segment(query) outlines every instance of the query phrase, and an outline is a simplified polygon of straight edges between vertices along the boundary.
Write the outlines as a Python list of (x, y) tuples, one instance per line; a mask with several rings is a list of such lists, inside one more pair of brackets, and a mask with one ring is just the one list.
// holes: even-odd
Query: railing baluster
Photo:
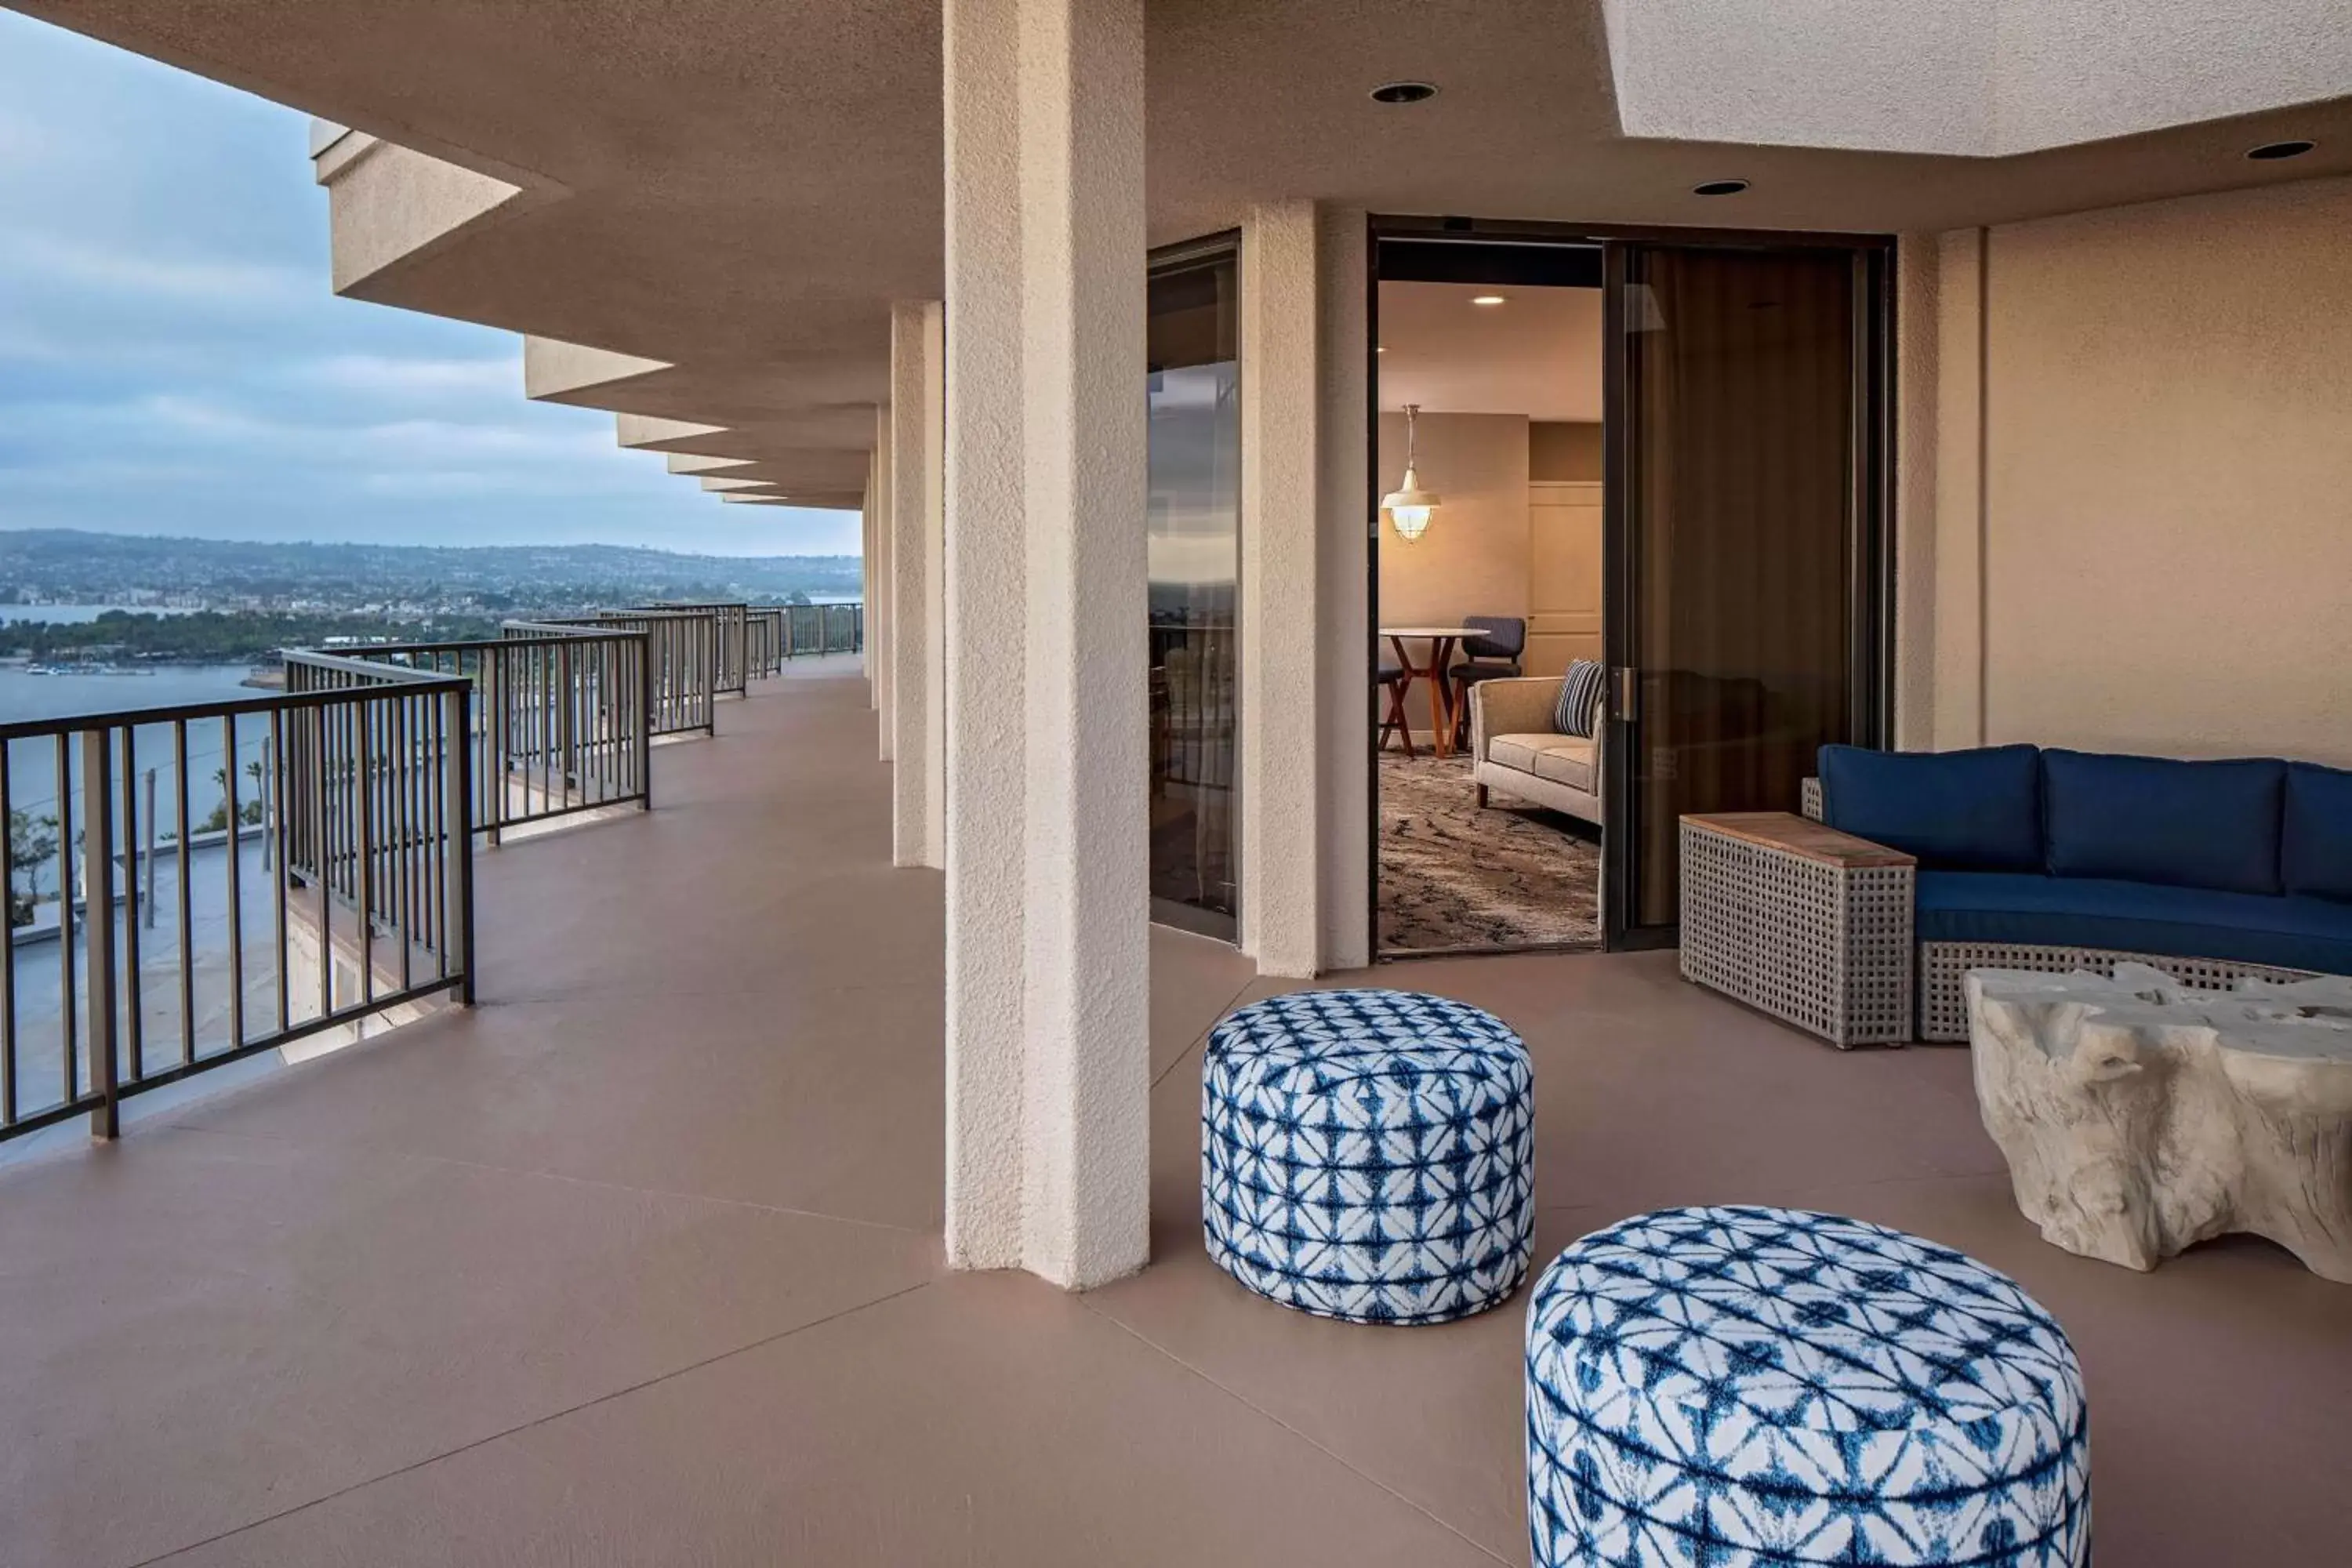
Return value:
[(378, 874), (373, 821), (375, 787), (373, 701), (362, 701), (352, 710), (356, 733), (356, 765), (360, 772), (362, 787), (356, 791), (354, 829), (356, 844), (358, 930), (360, 958), (359, 1004), (372, 1007), (374, 999), (373, 949)]
[[(290, 936), (288, 898), (292, 868), (292, 814), (289, 806), (289, 747), (288, 721), (293, 716), (271, 710), (267, 742), (270, 754), (271, 804), (275, 817), (268, 835), (276, 849), (276, 870), (271, 879), (273, 931), (276, 952), (275, 1003), (278, 1031), (282, 1034), (290, 1029)], [(242, 1001), (244, 986), (240, 976), (234, 990), (238, 999), (238, 1045), (242, 1046)], [(241, 932), (243, 919), (241, 905), (232, 900), (232, 930)], [(241, 936), (236, 943), (241, 952)]]
[(394, 794), (396, 807), (394, 842), (398, 847), (395, 862), (397, 883), (396, 900), (400, 987), (404, 992), (413, 988), (413, 949), (415, 926), (415, 850), (412, 816), (418, 773), (412, 740), (413, 697), (404, 694), (395, 700), (391, 711), (398, 771), (398, 786)]
[[(226, 889), (228, 909), (230, 1036), (233, 1048), (242, 1048), (247, 1042), (246, 1016), (246, 972), (244, 961), (241, 842), (238, 833), (240, 813), (235, 789), (239, 741), (237, 717), (232, 713), (223, 717), (224, 795), (223, 808), (226, 822)], [(280, 1030), (284, 1029), (284, 954), (279, 957)]]
[(77, 864), (74, 817), (74, 795), (68, 735), (61, 731), (53, 740), (58, 809), (58, 846), (59, 900), (60, 1061), (64, 1103), (69, 1106), (81, 1100), (79, 1046), (79, 1000), (74, 962), (78, 942), (75, 911)]
[(177, 854), (176, 901), (180, 995), (181, 1066), (185, 1068), (195, 1060), (195, 975), (191, 878), (192, 859), (187, 720), (178, 718), (173, 721), (173, 748), (174, 776), (175, 832)]
[[(473, 900), (470, 849), (471, 824), (467, 818), (469, 752), (459, 747), (447, 754), (456, 774), (442, 795), (456, 802), (460, 817), (445, 835), (446, 854), (456, 891), (456, 907), (447, 922), (450, 929), (448, 941), (459, 955), (462, 978), (461, 1001), (469, 1005), (475, 1001), (476, 984), (473, 938)], [(468, 719), (467, 693), (460, 689), (448, 696), (452, 725), (462, 730)]]
[(313, 809), (317, 841), (312, 883), (316, 906), (316, 945), (319, 954), (317, 998), (320, 1015), (333, 1013), (331, 949), (332, 938), (331, 886), (335, 856), (331, 800), (332, 709), (316, 709)]
[[(141, 985), (141, 952), (139, 928), (141, 903), (139, 868), (142, 842), (138, 826), (135, 723), (122, 726), (122, 769), (121, 778), (121, 854), (124, 870), (121, 970), (124, 994), (121, 1034), (129, 1078), (135, 1083), (144, 1078), (142, 1000)], [(110, 925), (112, 920), (111, 860), (106, 864)]]
[[(14, 861), (14, 830), (0, 836), (0, 1131), (14, 1125), (17, 1117), (17, 1035), (16, 1000), (16, 883), (17, 873)], [(11, 781), (14, 742), (0, 738), (0, 825), (12, 825), (16, 819)], [(27, 913), (29, 918), (31, 900), (28, 894)]]
[(92, 1095), (91, 1131), (94, 1137), (110, 1140), (119, 1136), (116, 1045), (116, 960), (111, 867), (115, 825), (110, 796), (111, 732), (100, 725), (82, 731), (87, 1010)]

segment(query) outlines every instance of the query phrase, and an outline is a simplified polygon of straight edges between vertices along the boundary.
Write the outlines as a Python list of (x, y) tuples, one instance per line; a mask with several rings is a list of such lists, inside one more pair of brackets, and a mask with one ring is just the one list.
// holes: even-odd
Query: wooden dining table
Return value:
[[(1454, 723), (1453, 700), (1446, 671), (1462, 639), (1486, 635), (1481, 628), (1455, 626), (1380, 626), (1380, 634), (1389, 639), (1403, 673), (1404, 696), (1415, 679), (1428, 680), (1434, 754), (1441, 757), (1452, 756)], [(1425, 642), (1428, 651), (1425, 661), (1416, 664), (1407, 646), (1412, 642)]]

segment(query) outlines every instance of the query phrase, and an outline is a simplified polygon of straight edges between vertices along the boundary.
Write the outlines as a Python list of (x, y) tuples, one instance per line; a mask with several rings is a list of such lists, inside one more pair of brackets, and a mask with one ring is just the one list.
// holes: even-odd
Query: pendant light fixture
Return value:
[(1408, 447), (1406, 467), (1400, 488), (1384, 497), (1381, 505), (1387, 513), (1399, 538), (1409, 542), (1418, 539), (1425, 531), (1441, 499), (1436, 493), (1422, 489), (1417, 474), (1415, 442), (1418, 405), (1407, 405), (1406, 408)]

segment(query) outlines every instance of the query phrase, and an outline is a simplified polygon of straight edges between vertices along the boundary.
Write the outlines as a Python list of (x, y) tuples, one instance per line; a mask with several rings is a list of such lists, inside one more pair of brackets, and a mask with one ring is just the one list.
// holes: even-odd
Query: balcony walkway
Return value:
[[(5, 1564), (961, 1564), (1453, 1565), (1524, 1563), (1517, 1305), (1448, 1328), (1381, 1331), (1307, 1319), (1246, 1296), (1207, 1265), (1197, 1234), (1197, 1044), (1231, 1003), (1268, 991), (1229, 950), (1165, 932), (1154, 951), (1156, 1266), (1081, 1300), (1023, 1277), (947, 1275), (940, 1267), (940, 906), (937, 876), (887, 868), (885, 774), (854, 668), (828, 660), (722, 710), (719, 737), (660, 752), (656, 812), (510, 845), (480, 859), (482, 1005), (145, 1119), (116, 1146), (67, 1150), (0, 1173), (0, 1555)], [(2142, 1277), (2046, 1247), (2015, 1214), (1957, 1049), (1839, 1054), (1683, 985), (1668, 955), (1425, 962), (1379, 977), (1485, 1004), (1525, 1033), (1538, 1063), (1541, 1251), (1640, 1208), (1716, 1200), (1817, 1205), (1922, 1231), (2015, 1273), (2071, 1330), (2090, 1377), (2100, 1561), (2137, 1568), (2341, 1563), (2352, 1528), (2345, 1413), (2352, 1408), (2352, 1289), (2320, 1282), (2266, 1244), (2227, 1241)]]

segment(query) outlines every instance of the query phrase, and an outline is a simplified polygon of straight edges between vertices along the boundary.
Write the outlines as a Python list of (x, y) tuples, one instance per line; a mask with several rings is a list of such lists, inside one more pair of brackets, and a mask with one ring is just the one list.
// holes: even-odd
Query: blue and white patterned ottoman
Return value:
[(1533, 1145), (1530, 1062), (1511, 1029), (1484, 1010), (1431, 995), (1378, 989), (1298, 992), (1239, 1008), (1213, 1029), (1206, 1047), (1202, 1096), (1203, 1223), (1207, 1249), (1217, 1264), (1251, 1290), (1309, 1313), (1362, 1322), (1424, 1325), (1473, 1314), (1506, 1300), (1525, 1278), (1531, 1258)]
[(1537, 1568), (1696, 1565), (1728, 1568), (1834, 1563), (2042, 1568), (2088, 1563), (2091, 1521), (2086, 1411), (2076, 1357), (2058, 1324), (2012, 1281), (1957, 1252), (1908, 1235), (1843, 1217), (1768, 1207), (1671, 1209), (1632, 1218), (1578, 1241), (1545, 1270), (1530, 1303), (1527, 1372), (1529, 1523)]

